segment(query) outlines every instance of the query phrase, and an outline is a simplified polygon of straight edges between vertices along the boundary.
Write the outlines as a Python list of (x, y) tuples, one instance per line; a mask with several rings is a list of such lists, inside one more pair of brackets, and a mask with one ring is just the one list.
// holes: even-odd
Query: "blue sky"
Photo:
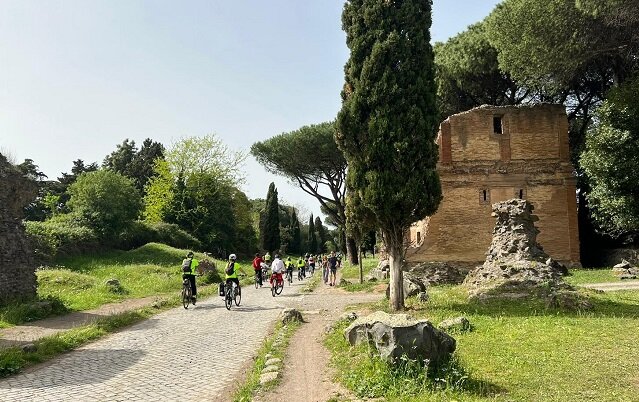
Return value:
[[(0, 0), (0, 152), (8, 153), (18, 162), (31, 157), (51, 179), (71, 170), (72, 159), (82, 159), (86, 162), (99, 162), (127, 137), (139, 144), (148, 137), (168, 145), (180, 137), (215, 133), (233, 149), (248, 150), (252, 143), (307, 125), (333, 119), (340, 107), (339, 92), (343, 82), (343, 66), (348, 57), (340, 19), (343, 1), (333, 0), (134, 1), (130, 0)], [(434, 0), (432, 33), (433, 41), (443, 41), (485, 17), (499, 1), (495, 0)], [(250, 198), (265, 197), (269, 182), (275, 181), (282, 199), (309, 212), (319, 212), (318, 202), (284, 179), (267, 173), (250, 157), (246, 164), (246, 182), (244, 189)]]

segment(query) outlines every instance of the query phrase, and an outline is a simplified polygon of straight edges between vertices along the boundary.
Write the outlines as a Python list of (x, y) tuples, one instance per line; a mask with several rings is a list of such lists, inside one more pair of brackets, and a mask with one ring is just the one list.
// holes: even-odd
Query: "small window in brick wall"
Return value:
[(503, 134), (502, 117), (503, 116), (493, 116), (493, 133), (496, 134)]
[(490, 204), (490, 190), (488, 189), (480, 189), (479, 192), (479, 202), (481, 205)]
[(515, 197), (521, 199), (526, 199), (526, 190), (522, 188), (523, 189), (518, 189), (516, 192)]

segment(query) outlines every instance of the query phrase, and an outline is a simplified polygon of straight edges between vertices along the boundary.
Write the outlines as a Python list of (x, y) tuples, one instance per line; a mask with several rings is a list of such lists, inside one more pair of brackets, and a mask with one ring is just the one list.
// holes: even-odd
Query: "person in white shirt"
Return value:
[(285, 270), (285, 266), (283, 261), (280, 259), (279, 255), (276, 254), (273, 261), (272, 266), (271, 264), (272, 275), (270, 281), (272, 285), (274, 279), (277, 280), (277, 283), (283, 283), (283, 274)]

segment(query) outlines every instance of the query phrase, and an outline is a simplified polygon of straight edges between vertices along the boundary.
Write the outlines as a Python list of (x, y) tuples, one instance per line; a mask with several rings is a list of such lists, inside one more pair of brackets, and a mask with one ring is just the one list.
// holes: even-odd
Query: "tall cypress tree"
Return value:
[(289, 247), (289, 254), (297, 254), (301, 253), (301, 235), (300, 224), (297, 215), (294, 209), (291, 216), (291, 222), (290, 224), (292, 236), (291, 237), (291, 241)]
[(272, 253), (280, 247), (280, 233), (279, 216), (278, 193), (273, 182), (271, 183), (268, 190), (265, 208), (260, 218), (260, 245), (263, 250)]
[(310, 219), (309, 217), (308, 232), (308, 240), (307, 245), (308, 243), (308, 248), (307, 252), (315, 254), (317, 250), (317, 238), (315, 230), (313, 215), (311, 214)]
[(345, 66), (345, 84), (341, 95), (343, 103), (337, 119), (336, 139), (348, 162), (347, 185), (350, 190), (347, 197), (347, 221), (352, 225), (380, 227), (391, 265), (390, 286), (390, 304), (395, 311), (404, 308), (402, 261), (404, 254), (403, 239), (410, 224), (435, 212), (441, 199), (440, 181), (435, 169), (438, 156), (435, 140), (437, 123), (433, 53), (430, 41), (432, 0), (348, 0), (343, 8), (342, 21), (351, 55)]
[(316, 230), (318, 244), (316, 252), (319, 253), (323, 253), (325, 250), (325, 244), (328, 238), (326, 231), (319, 216), (317, 216), (314, 222), (315, 232)]

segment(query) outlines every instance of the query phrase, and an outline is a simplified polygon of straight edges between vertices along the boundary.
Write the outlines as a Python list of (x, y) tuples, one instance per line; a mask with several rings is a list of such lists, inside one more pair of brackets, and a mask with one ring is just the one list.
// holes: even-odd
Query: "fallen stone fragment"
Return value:
[(296, 309), (292, 308), (286, 308), (281, 312), (280, 317), (280, 321), (284, 324), (286, 324), (293, 321), (302, 322), (303, 322), (303, 318), (301, 313)]
[(279, 358), (270, 358), (265, 362), (265, 366), (271, 366), (281, 364), (282, 360)]
[(442, 321), (437, 327), (447, 332), (467, 332), (471, 330), (471, 326), (470, 321), (465, 317), (461, 316), (459, 317), (453, 318)]
[(265, 373), (260, 376), (260, 385), (265, 385), (271, 382), (276, 380), (279, 376), (279, 372), (267, 372), (269, 373)]
[(279, 366), (277, 365), (268, 365), (263, 368), (262, 373), (266, 373), (275, 372), (279, 371)]
[(436, 328), (427, 320), (415, 320), (406, 314), (390, 314), (379, 311), (364, 317), (358, 318), (345, 330), (344, 335), (351, 345), (367, 342), (377, 350), (381, 358), (392, 364), (398, 364), (404, 355), (408, 358), (422, 362), (426, 365), (437, 365), (449, 358), (456, 348), (456, 342), (454, 338)]

